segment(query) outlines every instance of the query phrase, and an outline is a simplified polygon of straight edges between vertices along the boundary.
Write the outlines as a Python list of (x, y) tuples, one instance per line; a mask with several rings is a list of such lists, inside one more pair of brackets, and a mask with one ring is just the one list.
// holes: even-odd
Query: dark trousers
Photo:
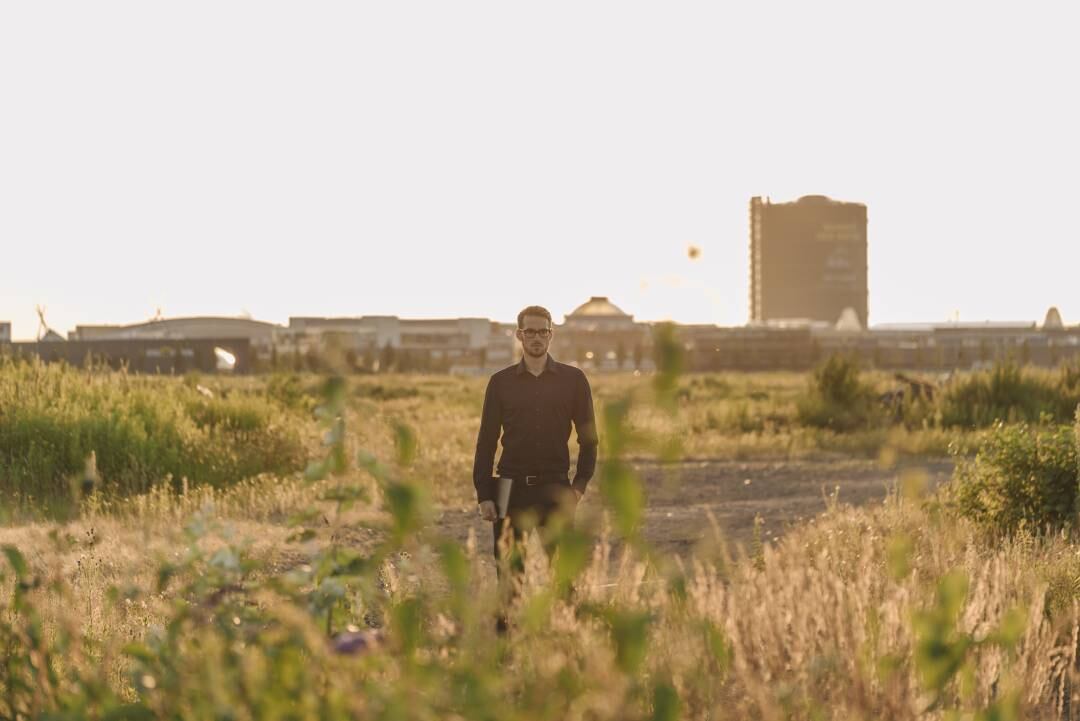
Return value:
[[(507, 517), (496, 520), (493, 524), (493, 548), (500, 588), (500, 599), (503, 610), (516, 595), (525, 569), (522, 547), (526, 535), (533, 529), (537, 531), (548, 559), (556, 550), (557, 534), (560, 524), (572, 522), (577, 499), (567, 482), (549, 482), (528, 486), (515, 480), (508, 505)], [(499, 627), (505, 627), (505, 614), (500, 610)]]

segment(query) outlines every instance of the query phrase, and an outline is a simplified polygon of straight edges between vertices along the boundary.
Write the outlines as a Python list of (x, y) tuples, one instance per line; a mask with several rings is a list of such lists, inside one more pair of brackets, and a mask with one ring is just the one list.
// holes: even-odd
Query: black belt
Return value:
[(553, 473), (523, 474), (515, 473), (504, 476), (515, 481), (523, 480), (526, 486), (532, 486), (544, 483), (558, 483), (570, 485), (570, 482), (566, 474)]

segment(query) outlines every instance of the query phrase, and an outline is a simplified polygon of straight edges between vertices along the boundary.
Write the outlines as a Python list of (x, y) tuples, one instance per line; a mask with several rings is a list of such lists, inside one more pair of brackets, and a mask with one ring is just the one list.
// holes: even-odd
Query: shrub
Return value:
[(797, 401), (798, 419), (804, 425), (844, 432), (874, 427), (883, 420), (883, 412), (871, 385), (863, 381), (857, 359), (834, 354), (814, 371), (808, 390)]
[(0, 491), (57, 500), (70, 496), (69, 480), (82, 472), (89, 456), (95, 454), (101, 489), (114, 496), (141, 492), (167, 476), (220, 487), (264, 472), (288, 472), (301, 469), (305, 456), (299, 422), (291, 423), (285, 408), (261, 396), (204, 397), (189, 385), (159, 378), (134, 377), (121, 373), (87, 373), (59, 365), (0, 363)]
[(272, 374), (266, 384), (266, 396), (288, 407), (308, 411), (313, 410), (315, 404), (313, 395), (304, 385), (299, 375), (295, 373), (279, 373)]
[(941, 400), (941, 421), (944, 426), (959, 426), (971, 428), (989, 427), (997, 421), (1034, 423), (1045, 415), (1060, 423), (1070, 423), (1080, 398), (1080, 375), (1075, 368), (1065, 367), (1056, 376), (1048, 372), (1022, 368), (1013, 363), (999, 363), (992, 370), (973, 373), (955, 381), (947, 387)]
[(386, 401), (418, 397), (422, 394), (414, 385), (399, 385), (361, 382), (356, 384), (354, 393), (357, 397), (366, 398), (377, 401)]
[(1077, 440), (1070, 426), (1049, 426), (1035, 427), (1024, 424), (1008, 425), (999, 421), (993, 427), (973, 460), (959, 462), (946, 496), (959, 514), (996, 533), (1010, 534), (1022, 528), (1037, 532), (1072, 525), (1077, 509), (1078, 489)]

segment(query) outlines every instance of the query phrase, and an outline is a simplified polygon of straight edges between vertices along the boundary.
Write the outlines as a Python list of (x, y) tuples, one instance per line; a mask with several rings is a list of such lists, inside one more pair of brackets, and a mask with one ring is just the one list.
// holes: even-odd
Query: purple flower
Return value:
[(345, 655), (359, 655), (367, 652), (378, 646), (383, 639), (383, 634), (379, 629), (360, 631), (348, 631), (334, 635), (331, 643), (334, 653)]

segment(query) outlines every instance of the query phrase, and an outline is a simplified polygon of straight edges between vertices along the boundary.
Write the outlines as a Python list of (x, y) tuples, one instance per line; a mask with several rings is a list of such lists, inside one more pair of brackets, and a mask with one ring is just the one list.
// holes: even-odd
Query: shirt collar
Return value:
[[(546, 357), (546, 361), (544, 371), (549, 371), (556, 374), (558, 373), (557, 364), (549, 352)], [(519, 375), (528, 371), (523, 357), (519, 361), (515, 369), (515, 373)]]

